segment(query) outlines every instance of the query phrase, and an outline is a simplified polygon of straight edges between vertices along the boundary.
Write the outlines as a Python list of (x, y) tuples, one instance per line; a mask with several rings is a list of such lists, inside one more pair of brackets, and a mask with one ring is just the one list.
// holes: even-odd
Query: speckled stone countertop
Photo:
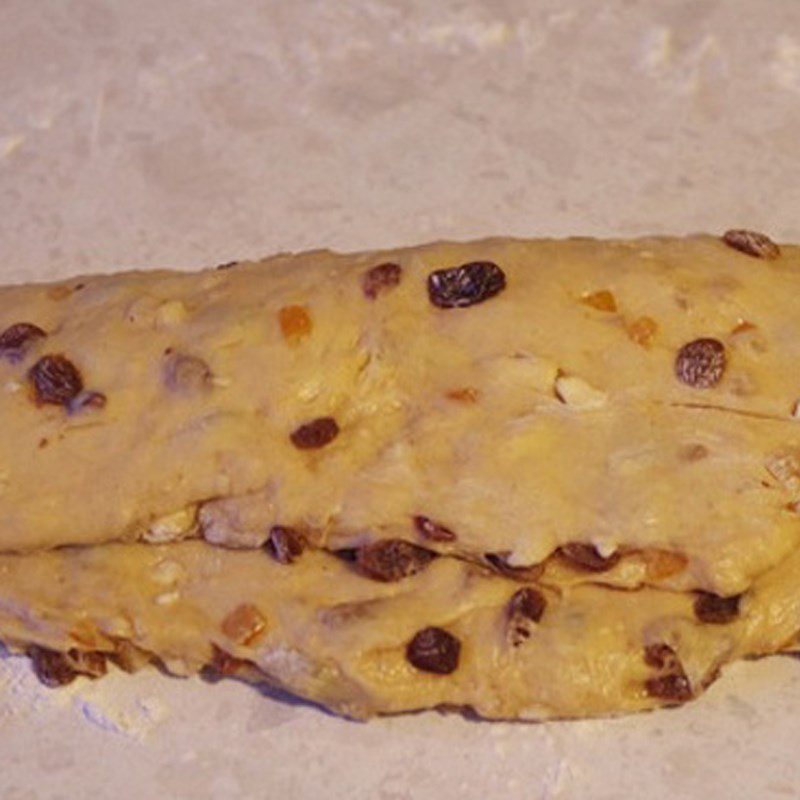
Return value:
[[(742, 226), (762, 229), (778, 240), (800, 240), (800, 4), (794, 0), (437, 0), (264, 0), (245, 3), (171, 0), (4, 0), (0, 6), (0, 234), (3, 283), (136, 266), (195, 267), (278, 251), (325, 247), (357, 249), (495, 234), (531, 235), (683, 233)], [(535, 725), (483, 724), (431, 712), (355, 725), (301, 704), (267, 698), (242, 685), (117, 674), (54, 693), (37, 686), (21, 659), (0, 660), (0, 798), (11, 800), (103, 798), (302, 798), (608, 800), (630, 798), (800, 798), (800, 662), (788, 657), (734, 666), (700, 701), (686, 708), (619, 720)]]

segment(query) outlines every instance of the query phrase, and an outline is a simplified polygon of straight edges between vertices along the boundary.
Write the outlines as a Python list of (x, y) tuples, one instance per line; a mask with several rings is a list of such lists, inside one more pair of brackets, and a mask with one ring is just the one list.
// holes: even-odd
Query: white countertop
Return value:
[[(195, 267), (278, 251), (325, 247), (357, 249), (495, 234), (532, 235), (682, 233), (742, 226), (763, 230), (779, 240), (800, 240), (800, 3), (792, 0), (277, 0), (213, 2), (209, 0), (3, 0), (0, 9), (0, 232), (3, 282), (138, 266)], [(304, 705), (261, 697), (248, 686), (119, 674), (54, 693), (38, 686), (20, 659), (0, 660), (0, 799), (123, 798), (294, 798), (613, 800), (620, 798), (800, 798), (800, 662), (785, 657), (734, 666), (699, 702), (678, 710), (616, 720), (537, 725), (483, 724), (431, 712), (356, 725)]]

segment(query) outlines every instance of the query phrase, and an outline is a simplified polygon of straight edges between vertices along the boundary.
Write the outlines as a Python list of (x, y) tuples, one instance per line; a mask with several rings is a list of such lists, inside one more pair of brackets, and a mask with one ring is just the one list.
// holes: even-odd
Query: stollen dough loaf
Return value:
[(216, 545), (259, 546), (273, 524), (301, 529), (319, 545), (333, 549), (385, 537), (421, 542), (435, 550), (527, 567), (544, 562), (564, 545), (583, 544), (607, 556), (668, 553), (675, 567), (623, 579), (735, 594), (796, 546), (799, 529), (794, 508), (800, 486), (800, 432), (793, 412), (800, 392), (795, 366), (800, 358), (796, 300), (800, 287), (800, 248), (774, 245), (752, 233), (737, 232), (724, 238), (534, 241), (499, 239), (349, 255), (319, 251), (194, 273), (138, 272), (0, 289), (0, 417), (5, 427), (0, 447), (0, 550), (17, 551), (142, 538), (160, 542), (201, 534)]

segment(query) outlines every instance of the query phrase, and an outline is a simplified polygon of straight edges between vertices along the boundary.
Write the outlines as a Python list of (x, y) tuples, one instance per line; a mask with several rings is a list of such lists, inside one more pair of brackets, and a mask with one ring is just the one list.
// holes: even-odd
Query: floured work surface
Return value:
[(232, 265), (196, 274), (136, 273), (0, 289), (2, 457), (0, 638), (31, 652), (42, 678), (52, 683), (104, 672), (107, 655), (131, 669), (154, 659), (178, 674), (208, 669), (278, 685), (353, 717), (442, 705), (470, 706), (489, 718), (601, 715), (686, 701), (706, 686), (730, 659), (791, 648), (797, 632), (793, 572), (797, 558), (800, 449), (794, 369), (800, 344), (794, 307), (800, 284), (800, 251), (741, 230), (720, 238), (543, 241), (495, 240), (351, 255), (318, 252)]

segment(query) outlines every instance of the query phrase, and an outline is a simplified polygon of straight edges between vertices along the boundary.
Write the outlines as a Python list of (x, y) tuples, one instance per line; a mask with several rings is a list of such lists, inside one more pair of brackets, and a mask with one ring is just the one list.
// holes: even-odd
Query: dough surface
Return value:
[[(614, 569), (606, 579), (735, 595), (796, 547), (800, 526), (793, 508), (800, 488), (800, 432), (793, 412), (800, 392), (794, 369), (800, 357), (796, 302), (800, 285), (800, 249), (788, 245), (762, 259), (708, 236), (625, 241), (499, 239), (349, 255), (319, 251), (191, 274), (160, 271), (80, 278), (52, 285), (7, 287), (0, 290), (0, 326), (28, 323), (47, 333), (0, 360), (0, 518), (0, 550), (13, 552), (144, 538), (155, 542), (202, 535), (217, 545), (258, 547), (274, 524), (299, 529), (319, 546), (337, 550), (381, 538), (401, 538), (478, 561), (490, 554), (515, 567), (542, 564), (562, 546), (580, 542), (630, 561), (668, 552), (682, 569)], [(440, 307), (428, 287), (432, 273), (489, 261), (504, 274), (504, 285), (471, 305)], [(84, 391), (66, 404), (37, 401), (30, 370), (46, 355), (64, 356), (79, 372)], [(686, 373), (697, 385), (678, 379), (676, 358), (686, 344), (711, 338), (725, 350), (720, 374)], [(336, 426), (331, 440), (297, 446), (296, 432), (322, 420)], [(422, 517), (453, 535), (425, 537), (415, 519)], [(366, 273), (385, 264), (397, 265), (370, 282)]]
[(536, 719), (608, 715), (682, 703), (696, 696), (734, 659), (794, 649), (800, 632), (800, 334), (795, 302), (800, 290), (800, 247), (776, 245), (747, 231), (720, 237), (652, 238), (629, 241), (499, 239), (346, 255), (317, 251), (191, 273), (160, 271), (77, 278), (57, 284), (0, 288), (0, 641), (29, 654), (40, 677), (52, 685), (105, 672), (107, 658), (131, 670), (153, 661), (175, 674), (212, 673), (280, 687), (353, 718), (442, 706), (468, 707), (486, 718)]

